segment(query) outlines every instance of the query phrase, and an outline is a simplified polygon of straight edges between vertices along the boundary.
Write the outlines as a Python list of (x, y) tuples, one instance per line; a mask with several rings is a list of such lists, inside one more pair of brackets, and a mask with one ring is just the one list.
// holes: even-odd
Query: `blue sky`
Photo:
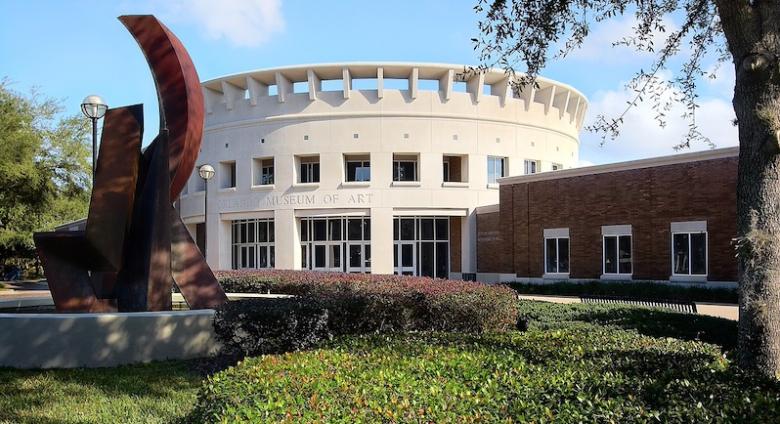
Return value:
[[(146, 128), (155, 129), (157, 112), (154, 88), (148, 68), (134, 41), (115, 18), (121, 14), (154, 13), (172, 29), (188, 48), (202, 80), (258, 68), (308, 63), (352, 61), (413, 61), (476, 64), (478, 58), (469, 40), (477, 35), (477, 17), (472, 9), (474, 1), (455, 0), (376, 2), (341, 0), (336, 2), (293, 0), (149, 0), (123, 1), (75, 0), (1, 0), (0, 5), (0, 78), (7, 77), (16, 91), (26, 92), (36, 86), (43, 95), (62, 99), (67, 113), (78, 113), (82, 97), (97, 92), (112, 106), (145, 103)], [(629, 97), (622, 86), (639, 66), (648, 66), (650, 58), (623, 48), (612, 48), (610, 42), (629, 32), (633, 21), (631, 15), (594, 26), (589, 42), (575, 55), (552, 64), (541, 74), (576, 87), (591, 100), (586, 123), (599, 113), (618, 114)], [(598, 135), (582, 132), (581, 164), (603, 163), (675, 153), (671, 148), (681, 139), (686, 123), (676, 117), (681, 111), (675, 109), (665, 130), (655, 124), (648, 106), (642, 106), (627, 115), (622, 137), (601, 147)], [(737, 131), (728, 121), (734, 117), (730, 102), (733, 90), (733, 73), (725, 63), (716, 80), (702, 83), (699, 119), (702, 130), (718, 147), (737, 145)], [(157, 131), (147, 130), (147, 140)], [(706, 149), (706, 145), (694, 145), (694, 149)]]

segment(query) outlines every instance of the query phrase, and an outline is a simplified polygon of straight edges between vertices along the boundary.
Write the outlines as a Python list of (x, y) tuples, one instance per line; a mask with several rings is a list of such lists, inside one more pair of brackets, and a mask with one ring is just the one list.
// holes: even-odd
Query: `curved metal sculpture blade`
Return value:
[(172, 202), (178, 199), (179, 195), (193, 171), (200, 148), (204, 118), (204, 102), (199, 79), (192, 60), (180, 41), (169, 29), (152, 15), (125, 15), (118, 18), (136, 40), (146, 58), (152, 72), (157, 90), (160, 113), (160, 129), (168, 129), (169, 139), (170, 198)]

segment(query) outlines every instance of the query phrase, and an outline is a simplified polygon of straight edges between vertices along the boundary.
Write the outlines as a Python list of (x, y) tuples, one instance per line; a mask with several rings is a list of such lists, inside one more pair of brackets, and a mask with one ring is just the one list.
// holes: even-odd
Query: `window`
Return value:
[(443, 155), (442, 166), (442, 172), (443, 182), (459, 182), (464, 183), (468, 181), (467, 175), (468, 167), (468, 159), (466, 155)]
[(302, 268), (322, 271), (335, 271), (355, 273), (370, 273), (371, 255), (371, 245), (370, 218), (362, 217), (330, 217), (328, 218), (304, 218), (300, 220), (301, 248), (301, 262)]
[(707, 242), (706, 221), (696, 221), (692, 222), (671, 223), (672, 245), (672, 276), (696, 276), (703, 277), (707, 275)]
[(370, 181), (370, 160), (368, 155), (345, 155), (345, 180), (348, 182), (366, 182)]
[(418, 181), (418, 157), (415, 155), (404, 155), (394, 154), (393, 159), (393, 181), (399, 182), (408, 181)]
[(555, 171), (563, 169), (563, 165), (557, 163), (553, 163), (552, 166), (552, 170)]
[(632, 237), (630, 225), (617, 225), (613, 226), (602, 226), (603, 246), (603, 274), (606, 276), (622, 276), (629, 277), (632, 273)]
[(232, 221), (232, 265), (233, 269), (255, 268), (273, 268), (275, 265), (275, 253), (274, 236), (275, 228), (273, 219), (247, 219)]
[(544, 229), (545, 274), (569, 274), (569, 233), (568, 228), (562, 228), (560, 229)]
[(449, 217), (396, 217), (393, 222), (394, 242), (394, 273), (400, 275), (417, 275), (438, 278), (448, 278), (449, 270)]
[(319, 156), (297, 157), (298, 167), (298, 183), (320, 183), (320, 169)]
[(487, 176), (488, 184), (493, 184), (497, 183), (497, 179), (506, 176), (506, 166), (507, 158), (504, 157), (488, 156), (487, 161)]
[(220, 168), (221, 173), (220, 178), (220, 188), (236, 188), (236, 165), (235, 161), (229, 161), (227, 162), (220, 162)]
[(254, 186), (263, 185), (274, 185), (274, 158), (256, 158), (254, 161), (253, 176), (254, 174), (253, 184)]
[(534, 160), (530, 160), (526, 159), (524, 162), (524, 174), (533, 174), (539, 172), (539, 165), (538, 161)]

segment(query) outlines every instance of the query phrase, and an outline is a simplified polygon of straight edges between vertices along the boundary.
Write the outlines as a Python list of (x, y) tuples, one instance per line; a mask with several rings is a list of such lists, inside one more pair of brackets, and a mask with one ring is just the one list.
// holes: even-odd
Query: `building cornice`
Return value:
[(739, 147), (730, 147), (704, 151), (665, 156), (601, 165), (592, 166), (517, 176), (511, 176), (498, 179), (498, 183), (502, 185), (551, 180), (624, 171), (694, 162), (720, 159), (739, 156)]

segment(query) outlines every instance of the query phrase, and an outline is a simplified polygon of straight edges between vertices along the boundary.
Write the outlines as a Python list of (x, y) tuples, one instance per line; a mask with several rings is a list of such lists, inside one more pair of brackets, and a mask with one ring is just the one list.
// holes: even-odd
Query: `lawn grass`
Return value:
[(185, 362), (159, 362), (145, 365), (128, 366), (106, 369), (44, 370), (22, 370), (0, 369), (0, 424), (95, 423), (157, 423), (170, 422), (187, 414), (195, 401), (196, 392), (202, 377), (191, 370), (190, 364)]
[[(716, 318), (622, 305), (580, 304), (564, 305), (520, 300), (519, 308), (528, 328), (525, 332), (477, 335), (421, 333), (340, 338), (318, 350), (246, 359), (241, 365), (215, 375), (209, 383), (203, 383), (191, 363), (174, 361), (106, 369), (29, 371), (0, 369), (0, 423), (130, 423), (199, 422), (214, 420), (258, 422), (356, 421), (439, 422), (553, 421), (680, 422), (759, 420), (780, 421), (780, 386), (740, 371), (729, 359), (736, 340), (736, 322)], [(196, 408), (196, 394), (200, 387), (200, 400)]]

